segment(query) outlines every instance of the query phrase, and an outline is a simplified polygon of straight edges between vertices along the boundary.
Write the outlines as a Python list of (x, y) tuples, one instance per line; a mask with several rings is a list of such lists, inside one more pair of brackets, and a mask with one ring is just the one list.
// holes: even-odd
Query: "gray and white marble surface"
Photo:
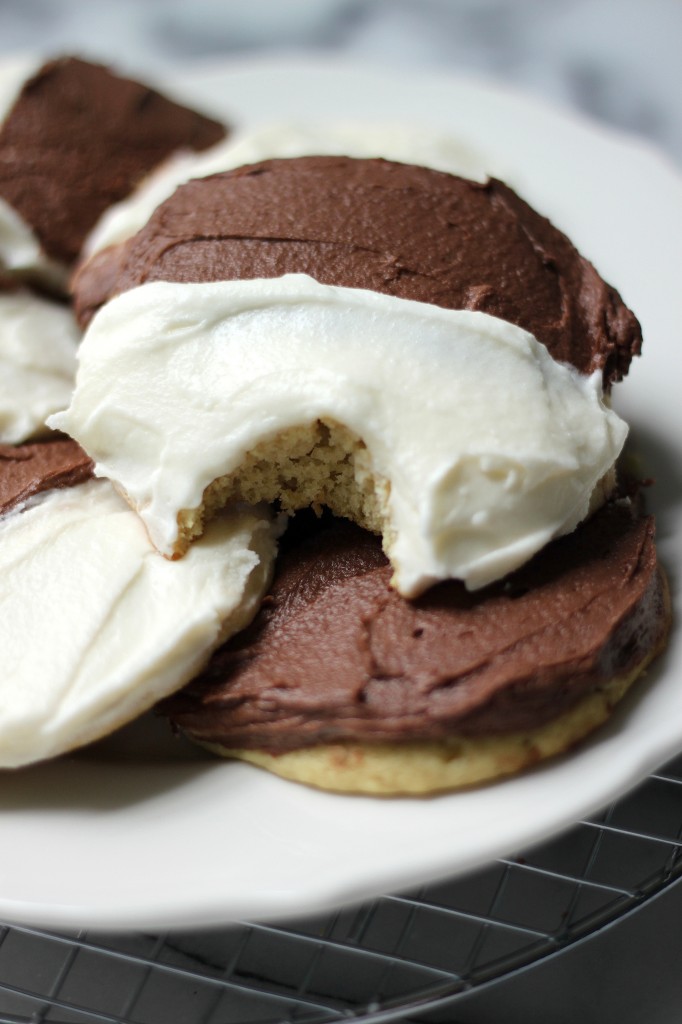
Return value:
[(426, 68), (473, 74), (509, 83), (654, 142), (682, 165), (682, 2), (678, 0), (114, 0), (0, 0), (0, 55), (36, 50), (49, 55), (74, 52), (111, 62), (130, 73), (166, 74), (176, 66), (256, 56), (300, 53), (349, 57), (357, 61), (415, 71)]

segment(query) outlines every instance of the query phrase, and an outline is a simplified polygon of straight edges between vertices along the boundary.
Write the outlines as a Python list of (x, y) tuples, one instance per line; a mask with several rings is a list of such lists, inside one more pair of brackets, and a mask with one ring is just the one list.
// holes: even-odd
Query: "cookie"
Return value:
[(148, 226), (118, 251), (107, 272), (114, 294), (87, 330), (75, 398), (66, 413), (49, 421), (78, 439), (144, 518), (151, 537), (162, 553), (179, 557), (219, 507), (240, 501), (278, 501), (284, 510), (323, 505), (381, 534), (401, 593), (411, 597), (443, 578), (459, 578), (476, 588), (514, 569), (553, 537), (572, 530), (608, 494), (626, 429), (604, 401), (602, 390), (625, 371), (641, 340), (636, 319), (565, 237), (499, 182), (474, 182), (425, 168), (376, 160), (320, 157), (272, 161), (188, 183), (157, 209)]
[(117, 76), (105, 68), (70, 56), (43, 64), (15, 82), (4, 101), (4, 116), (0, 123), (0, 223), (3, 227), (0, 261), (11, 272), (63, 290), (69, 270), (78, 257), (85, 238), (106, 208), (127, 195), (149, 172), (178, 149), (203, 150), (225, 136), (225, 126), (171, 100), (143, 84)]
[(223, 640), (249, 623), (268, 584), (274, 555), (273, 531), (268, 517), (245, 513), (219, 519), (181, 563), (171, 563), (155, 553), (140, 522), (107, 481), (93, 479), (91, 462), (73, 441), (57, 439), (48, 443), (0, 448), (0, 645), (3, 655), (0, 683), (0, 767), (18, 767), (61, 754), (101, 737), (129, 721), (191, 678)]
[(629, 501), (607, 504), (573, 534), (553, 542), (516, 574), (473, 595), (457, 582), (443, 583), (415, 602), (405, 601), (389, 585), (390, 569), (375, 537), (339, 520), (307, 530), (281, 553), (273, 586), (252, 626), (219, 650), (199, 677), (158, 709), (179, 729), (214, 752), (251, 761), (289, 779), (337, 791), (382, 794), (425, 793), (470, 785), (516, 772), (570, 748), (603, 722), (665, 642), (670, 618), (667, 585), (656, 556), (653, 518), (638, 514)]

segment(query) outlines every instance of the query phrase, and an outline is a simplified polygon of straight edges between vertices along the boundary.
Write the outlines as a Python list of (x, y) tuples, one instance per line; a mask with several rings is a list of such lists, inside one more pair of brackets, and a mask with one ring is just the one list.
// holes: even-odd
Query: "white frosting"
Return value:
[(77, 487), (47, 493), (22, 512), (0, 519), (0, 648), (3, 657), (0, 678), (0, 766), (13, 767), (53, 756), (95, 739), (132, 718), (191, 679), (220, 641), (250, 621), (267, 584), (275, 547), (268, 521), (247, 513), (216, 520), (183, 560), (171, 562), (155, 553), (138, 518), (105, 481), (91, 481)]
[(145, 180), (131, 196), (107, 210), (86, 240), (84, 254), (90, 255), (110, 245), (125, 241), (144, 226), (158, 205), (171, 196), (178, 186), (193, 178), (199, 178), (270, 158), (288, 158), (311, 155), (344, 155), (357, 158), (381, 157), (398, 162), (412, 163), (483, 181), (489, 173), (498, 173), (470, 148), (451, 136), (422, 128), (397, 124), (376, 124), (356, 122), (339, 122), (326, 124), (277, 123), (239, 132), (200, 154), (183, 152), (173, 156)]
[(0, 69), (0, 127), (14, 105), (26, 81), (33, 76), (43, 63), (40, 59), (33, 57), (19, 57), (12, 59), (3, 59)]
[(49, 422), (73, 435), (97, 461), (97, 472), (116, 481), (135, 503), (160, 551), (170, 554), (177, 538), (177, 512), (200, 505), (206, 485), (238, 467), (249, 449), (286, 429), (320, 419), (342, 423), (365, 442), (375, 472), (390, 480), (390, 558), (395, 570), (394, 585), (410, 597), (442, 578), (456, 577), (477, 588), (519, 566), (554, 536), (572, 530), (587, 513), (593, 488), (613, 464), (625, 440), (627, 427), (603, 402), (599, 373), (588, 378), (552, 359), (545, 347), (522, 329), (483, 313), (449, 310), (368, 291), (324, 286), (302, 274), (276, 279), (193, 284), (150, 283), (115, 298), (96, 315), (82, 345), (76, 389), (69, 409)]
[[(33, 277), (58, 290), (65, 290), (68, 273), (66, 267), (48, 257), (44, 252), (32, 229), (6, 201), (0, 197), (0, 267), (10, 272)], [(18, 98), (24, 83), (41, 67), (43, 62), (34, 58), (26, 58), (4, 63), (0, 71), (0, 126)]]
[(26, 292), (0, 293), (0, 443), (14, 445), (44, 432), (46, 417), (68, 405), (75, 380), (77, 344), (81, 336), (70, 309)]
[(32, 229), (14, 209), (0, 197), (0, 268), (24, 279), (32, 279), (58, 292), (66, 292), (69, 273), (67, 266), (47, 256)]

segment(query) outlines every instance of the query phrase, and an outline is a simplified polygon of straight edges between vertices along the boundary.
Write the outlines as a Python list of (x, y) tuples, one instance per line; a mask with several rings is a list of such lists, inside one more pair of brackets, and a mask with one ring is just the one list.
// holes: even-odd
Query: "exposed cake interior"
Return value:
[(185, 549), (191, 541), (203, 533), (204, 525), (222, 508), (241, 502), (256, 504), (260, 502), (276, 503), (283, 511), (291, 512), (310, 507), (320, 514), (324, 507), (376, 534), (383, 535), (390, 531), (389, 503), (390, 483), (375, 473), (365, 444), (341, 424), (319, 421), (288, 430), (272, 441), (263, 442), (248, 452), (237, 471), (215, 480), (205, 491), (202, 505), (199, 509), (181, 511), (179, 518), (180, 542)]

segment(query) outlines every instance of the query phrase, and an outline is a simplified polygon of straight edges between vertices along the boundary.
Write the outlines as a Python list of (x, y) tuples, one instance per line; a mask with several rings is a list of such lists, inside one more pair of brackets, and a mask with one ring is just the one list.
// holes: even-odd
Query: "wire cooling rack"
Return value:
[(471, 874), (326, 914), (274, 925), (247, 923), (209, 931), (156, 934), (53, 933), (26, 927), (0, 927), (0, 1020), (5, 1024), (242, 1024), (324, 1024), (336, 1021), (418, 1020), (429, 1007), (447, 1005), (457, 1009), (457, 997), (577, 943), (640, 904), (682, 875), (682, 757), (677, 758), (623, 799), (553, 839), (512, 858), (496, 861)]

